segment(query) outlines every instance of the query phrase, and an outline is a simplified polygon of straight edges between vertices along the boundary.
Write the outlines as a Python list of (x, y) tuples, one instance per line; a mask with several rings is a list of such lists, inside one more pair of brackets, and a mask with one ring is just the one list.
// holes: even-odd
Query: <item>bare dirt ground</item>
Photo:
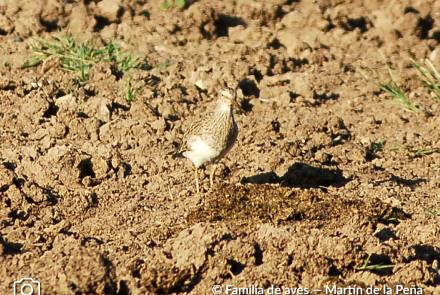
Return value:
[[(413, 76), (416, 72), (410, 61), (428, 58), (440, 70), (440, 2), (416, 0), (364, 1), (317, 0), (293, 1), (280, 0), (264, 1), (188, 1), (185, 8), (162, 9), (162, 1), (130, 0), (76, 1), (52, 0), (43, 1), (5, 0), (0, 3), (0, 75), (0, 231), (0, 294), (12, 294), (13, 281), (30, 277), (41, 282), (41, 294), (212, 294), (213, 285), (243, 287), (308, 288), (309, 293), (326, 286), (349, 287), (420, 287), (425, 294), (440, 294), (440, 219), (425, 211), (440, 208), (440, 153), (421, 155), (416, 152), (440, 147), (440, 104)], [(195, 193), (194, 166), (187, 160), (172, 160), (169, 154), (176, 146), (188, 121), (210, 110), (218, 91), (225, 83), (237, 89), (241, 108), (235, 112), (240, 131), (238, 142), (219, 167), (212, 190), (209, 186), (209, 165), (201, 177), (202, 193)], [(97, 47), (107, 44), (112, 38), (133, 54), (145, 56), (151, 69), (129, 71), (122, 75), (113, 72), (111, 64), (99, 64), (91, 69), (89, 82), (73, 96), (66, 91), (72, 74), (55, 67), (20, 68), (33, 53), (30, 46), (34, 37), (50, 40), (59, 33), (58, 29), (97, 41)], [(409, 112), (385, 101), (390, 98), (360, 75), (353, 66), (371, 67), (386, 75), (386, 66), (378, 50), (387, 58), (405, 93), (424, 110)], [(142, 86), (133, 102), (126, 102), (125, 89), (129, 77)], [(369, 266), (390, 265), (384, 269), (360, 270), (370, 255)]]

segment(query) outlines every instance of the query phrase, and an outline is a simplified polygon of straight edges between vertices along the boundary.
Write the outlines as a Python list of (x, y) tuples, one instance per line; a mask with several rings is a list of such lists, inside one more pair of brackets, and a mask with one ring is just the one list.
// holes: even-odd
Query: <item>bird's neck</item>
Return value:
[(232, 105), (229, 103), (218, 103), (215, 111), (221, 113), (227, 114), (232, 113)]

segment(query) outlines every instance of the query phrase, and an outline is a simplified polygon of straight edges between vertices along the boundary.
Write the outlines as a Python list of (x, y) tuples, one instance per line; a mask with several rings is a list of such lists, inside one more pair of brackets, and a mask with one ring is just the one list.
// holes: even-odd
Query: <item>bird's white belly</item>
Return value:
[(196, 167), (200, 167), (203, 163), (209, 162), (218, 155), (218, 151), (213, 148), (205, 141), (199, 137), (195, 137), (190, 139), (188, 143), (189, 150), (182, 154), (193, 163)]

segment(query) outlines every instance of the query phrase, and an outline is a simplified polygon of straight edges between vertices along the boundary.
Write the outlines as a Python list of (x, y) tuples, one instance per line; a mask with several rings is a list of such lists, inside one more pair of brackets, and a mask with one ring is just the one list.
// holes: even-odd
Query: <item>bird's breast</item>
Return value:
[(188, 141), (187, 146), (188, 144), (188, 150), (182, 154), (187, 158), (197, 167), (199, 167), (205, 163), (210, 161), (218, 155), (218, 151), (213, 146), (212, 142), (210, 142), (208, 138), (203, 138), (199, 136), (192, 136)]

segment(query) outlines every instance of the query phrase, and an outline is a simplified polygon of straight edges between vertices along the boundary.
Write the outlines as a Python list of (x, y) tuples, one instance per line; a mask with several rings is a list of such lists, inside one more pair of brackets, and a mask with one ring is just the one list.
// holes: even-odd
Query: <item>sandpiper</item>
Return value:
[(217, 163), (227, 154), (236, 142), (238, 134), (238, 128), (233, 115), (233, 104), (239, 107), (236, 98), (237, 95), (235, 90), (231, 88), (226, 88), (220, 92), (214, 112), (209, 114), (203, 118), (193, 121), (189, 128), (184, 134), (179, 150), (172, 156), (180, 158), (184, 157), (190, 160), (195, 166), (195, 173), (196, 189), (199, 193), (198, 169), (205, 163), (213, 163), (213, 168), (210, 174), (210, 184), (212, 188), (214, 174), (217, 167)]

